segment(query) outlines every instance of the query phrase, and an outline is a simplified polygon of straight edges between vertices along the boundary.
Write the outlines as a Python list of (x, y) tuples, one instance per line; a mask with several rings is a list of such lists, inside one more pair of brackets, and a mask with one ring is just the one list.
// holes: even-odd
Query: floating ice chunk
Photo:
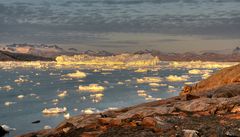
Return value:
[(54, 103), (58, 103), (60, 101), (57, 99), (53, 99), (52, 102)]
[(76, 73), (70, 73), (65, 75), (65, 76), (73, 78), (84, 78), (88, 75), (86, 73), (79, 71), (74, 72)]
[(76, 108), (74, 108), (74, 111), (78, 111), (78, 109)]
[(176, 88), (173, 86), (169, 85), (168, 88), (172, 89), (170, 88)]
[(10, 102), (8, 101), (4, 103), (5, 106), (9, 106), (17, 103), (15, 102)]
[(15, 129), (17, 128), (12, 128), (7, 125), (1, 125), (1, 126), (4, 130), (8, 132), (13, 131), (17, 130)]
[(202, 75), (202, 79), (206, 79), (210, 76), (212, 76), (208, 73)]
[(96, 92), (100, 92), (105, 90), (105, 88), (104, 87), (97, 84), (90, 84), (87, 86), (79, 86), (79, 90), (84, 91)]
[(162, 81), (161, 78), (157, 77), (142, 77), (144, 78), (137, 79), (137, 83), (157, 83)]
[(17, 98), (19, 99), (23, 99), (24, 97), (24, 95), (18, 95)]
[(138, 96), (142, 97), (146, 97), (147, 96), (146, 91), (142, 90), (138, 90), (138, 92), (137, 90)]
[(156, 88), (151, 88), (152, 91), (158, 91), (158, 89)]
[(68, 91), (67, 93), (67, 91), (63, 91), (62, 93), (58, 94), (58, 97), (62, 98), (66, 96), (67, 96)]
[(147, 69), (143, 69), (139, 68), (140, 69), (135, 70), (135, 72), (140, 73), (144, 73), (148, 71)]
[(38, 96), (34, 93), (30, 93), (32, 94), (28, 94), (31, 96)]
[(199, 74), (204, 74), (213, 72), (213, 70), (203, 70), (195, 69), (191, 69), (193, 70), (189, 70), (188, 73), (191, 74), (196, 74), (194, 75)]
[(81, 111), (82, 112), (85, 114), (93, 114), (98, 111), (94, 108), (87, 108)]
[(187, 81), (188, 77), (187, 75), (178, 76), (176, 75), (170, 75), (166, 77), (167, 80), (173, 82)]
[(64, 114), (64, 118), (67, 119), (71, 118), (70, 117), (70, 114), (68, 113), (66, 114)]
[(105, 94), (97, 93), (99, 94), (94, 94), (90, 95), (90, 97), (99, 98), (103, 97), (104, 95)]
[(9, 91), (13, 89), (10, 85), (5, 85), (7, 86), (0, 87), (1, 90)]
[(43, 129), (52, 129), (52, 127), (48, 125), (45, 125)]
[(123, 85), (125, 83), (118, 81), (120, 82), (117, 82), (118, 85)]
[(28, 79), (20, 77), (18, 79), (14, 80), (14, 82), (20, 84), (20, 83), (24, 83), (28, 82)]
[(149, 86), (154, 87), (159, 87), (161, 85), (158, 83), (149, 83)]
[(87, 97), (83, 96), (79, 98), (82, 100), (86, 100), (86, 98)]
[(50, 109), (45, 108), (42, 112), (44, 114), (53, 114), (64, 113), (68, 110), (67, 109), (66, 107), (62, 108), (57, 107), (55, 108), (48, 108)]

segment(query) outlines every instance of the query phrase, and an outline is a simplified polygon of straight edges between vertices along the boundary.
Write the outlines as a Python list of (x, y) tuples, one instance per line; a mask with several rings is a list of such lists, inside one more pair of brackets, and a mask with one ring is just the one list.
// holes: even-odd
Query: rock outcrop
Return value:
[(234, 94), (239, 94), (240, 90), (238, 87), (240, 87), (240, 65), (236, 65), (236, 66), (229, 67), (219, 71), (208, 78), (192, 86), (186, 86), (181, 93), (181, 95), (187, 94), (198, 95), (204, 94), (207, 93), (209, 94), (215, 92), (219, 94), (224, 90), (225, 95), (226, 93), (230, 94), (231, 91), (233, 95)]
[(95, 114), (74, 116), (69, 119), (64, 121), (55, 128), (46, 130), (39, 131), (19, 136), (21, 137), (33, 137), (37, 136), (46, 137), (93, 137), (97, 136), (102, 137), (129, 137), (127, 136), (136, 137), (157, 137), (161, 136), (174, 137), (176, 136), (181, 137), (209, 137), (207, 136), (215, 137), (240, 136), (240, 85), (238, 85), (238, 78), (240, 70), (240, 65), (224, 69), (205, 80), (204, 80), (192, 87), (185, 87), (185, 92), (182, 92), (180, 96), (158, 101), (151, 102), (138, 105), (117, 110), (113, 110)]

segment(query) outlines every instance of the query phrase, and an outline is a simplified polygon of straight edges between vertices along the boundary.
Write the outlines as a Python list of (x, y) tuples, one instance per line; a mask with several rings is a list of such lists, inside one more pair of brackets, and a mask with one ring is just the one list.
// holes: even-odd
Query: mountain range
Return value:
[[(104, 50), (98, 51), (86, 50), (88, 51), (79, 51), (78, 49), (72, 48), (65, 49), (60, 47), (56, 45), (48, 45), (42, 44), (38, 45), (28, 44), (13, 44), (9, 45), (0, 45), (0, 60), (3, 61), (13, 61), (11, 60), (20, 61), (42, 60), (46, 61), (47, 60), (55, 60), (56, 57), (60, 55), (72, 55), (85, 54), (93, 56), (112, 56), (120, 54), (121, 53), (112, 53)], [(149, 53), (154, 56), (158, 56), (161, 61), (199, 61), (197, 60), (204, 61), (231, 61), (235, 62), (240, 61), (240, 48), (236, 46), (236, 48), (231, 50), (230, 52), (229, 48), (227, 53), (222, 52), (219, 50), (211, 51), (207, 51), (196, 53), (192, 52), (178, 53), (173, 52), (171, 53), (162, 52), (158, 50), (142, 50), (134, 52), (133, 54), (149, 54)]]

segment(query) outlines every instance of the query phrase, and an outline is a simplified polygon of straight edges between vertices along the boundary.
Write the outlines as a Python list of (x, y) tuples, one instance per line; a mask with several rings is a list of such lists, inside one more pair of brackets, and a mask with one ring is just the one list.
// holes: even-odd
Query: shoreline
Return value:
[(76, 137), (80, 136), (87, 137), (94, 137), (98, 136), (103, 137), (109, 137), (114, 136), (118, 137), (127, 136), (139, 137), (152, 136), (183, 136), (187, 137), (210, 136), (236, 136), (240, 135), (240, 82), (238, 81), (240, 72), (240, 65), (236, 65), (222, 70), (214, 74), (207, 79), (200, 82), (190, 87), (186, 86), (180, 94), (179, 96), (157, 101), (141, 104), (134, 106), (116, 110), (112, 110), (101, 113), (99, 113), (88, 115), (87, 114), (70, 117), (70, 119), (63, 121), (55, 128), (46, 130), (42, 130), (18, 136), (19, 137), (33, 137), (39, 135), (45, 137), (49, 136), (60, 137)]

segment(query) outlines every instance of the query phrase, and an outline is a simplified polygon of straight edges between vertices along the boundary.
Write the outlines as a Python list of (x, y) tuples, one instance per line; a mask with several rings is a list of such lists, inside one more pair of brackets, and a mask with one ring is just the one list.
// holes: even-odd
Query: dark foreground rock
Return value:
[(240, 137), (240, 86), (238, 80), (238, 72), (240, 75), (240, 65), (234, 67), (228, 68), (221, 71), (209, 78), (192, 87), (186, 87), (180, 96), (175, 97), (164, 100), (141, 104), (136, 106), (125, 108), (123, 109), (107, 111), (100, 114), (86, 115), (81, 115), (73, 117), (63, 122), (53, 129), (39, 131), (19, 136), (22, 137), (34, 137), (38, 136), (43, 137), (93, 137), (97, 136), (102, 137), (157, 137), (161, 136), (166, 137), (231, 137)]

